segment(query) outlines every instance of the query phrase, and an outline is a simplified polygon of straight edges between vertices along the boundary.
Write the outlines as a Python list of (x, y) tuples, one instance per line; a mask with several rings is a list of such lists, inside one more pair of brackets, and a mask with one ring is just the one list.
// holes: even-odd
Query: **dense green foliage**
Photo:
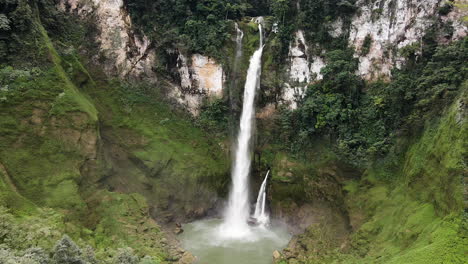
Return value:
[[(218, 58), (222, 58), (222, 51), (232, 31), (231, 20), (240, 20), (247, 16), (273, 16), (276, 30), (272, 47), (275, 62), (282, 63), (288, 51), (289, 43), (292, 39), (293, 33), (297, 28), (304, 29), (308, 34), (307, 39), (319, 43), (323, 43), (327, 47), (345, 47), (345, 36), (336, 41), (330, 36), (328, 32), (331, 22), (340, 16), (345, 22), (349, 21), (351, 15), (356, 9), (353, 1), (327, 0), (314, 1), (278, 0), (210, 0), (196, 1), (186, 0), (164, 1), (127, 0), (126, 5), (134, 22), (154, 41), (159, 48), (170, 50), (175, 48), (185, 51), (202, 53)], [(169, 61), (163, 51), (160, 55), (161, 59)]]
[(347, 34), (344, 34), (338, 38), (334, 38), (330, 35), (331, 23), (339, 18), (343, 21), (344, 26), (350, 23), (351, 15), (358, 9), (354, 6), (355, 1), (329, 0), (318, 0), (316, 1), (302, 0), (297, 1), (293, 0), (272, 0), (270, 3), (270, 11), (272, 16), (274, 16), (277, 27), (277, 31), (272, 40), (273, 44), (272, 52), (273, 60), (277, 63), (282, 64), (288, 52), (289, 45), (292, 40), (295, 31), (299, 29), (304, 30), (306, 39), (310, 43), (315, 43), (320, 44), (316, 47), (312, 47), (311, 52), (319, 55), (323, 49), (343, 49), (347, 47)]
[[(466, 168), (465, 158), (467, 153), (466, 144), (468, 138), (466, 117), (467, 87), (466, 81), (452, 103), (437, 115), (432, 115), (424, 125), (424, 131), (419, 135), (399, 135), (400, 157), (389, 155), (384, 159), (391, 160), (396, 170), (391, 171), (392, 175), (390, 182), (381, 180), (381, 174), (389, 172), (380, 162), (366, 170), (360, 179), (349, 179), (343, 182), (346, 195), (344, 202), (353, 231), (347, 241), (330, 234), (330, 223), (313, 225), (298, 237), (295, 247), (285, 251), (285, 257), (292, 250), (296, 262), (285, 260), (279, 263), (305, 263), (309, 264), (336, 263), (390, 263), (394, 264), (407, 263), (466, 263), (467, 229), (466, 213), (463, 212), (463, 179)], [(314, 175), (321, 170), (334, 170), (332, 165), (322, 164), (308, 174)], [(308, 176), (309, 181), (313, 181), (313, 176)], [(304, 193), (311, 191), (309, 187)]]
[[(35, 49), (40, 42), (37, 37), (39, 32), (38, 21), (47, 29), (49, 35), (65, 43), (74, 43), (76, 46), (83, 42), (83, 26), (74, 19), (59, 11), (54, 0), (29, 1), (23, 0), (0, 0), (0, 64), (6, 63), (11, 64), (21, 64), (27, 67), (36, 66), (43, 66), (49, 64), (43, 53)], [(20, 52), (22, 56), (17, 56)]]
[(154, 40), (158, 48), (167, 49), (177, 48), (185, 51), (202, 53), (218, 58), (222, 57), (223, 46), (230, 36), (232, 29), (232, 24), (229, 20), (239, 20), (246, 15), (255, 14), (264, 5), (263, 1), (235, 0), (205, 0), (201, 1), (185, 0), (166, 1), (166, 0), (149, 1), (141, 0), (127, 0), (126, 5), (131, 15), (133, 20), (150, 38)]
[(342, 48), (346, 46), (347, 35), (345, 34), (339, 39), (336, 40), (330, 35), (331, 23), (338, 18), (341, 18), (345, 26), (350, 23), (351, 15), (358, 9), (355, 5), (356, 0), (321, 0), (313, 1), (304, 0), (300, 1), (301, 11), (298, 15), (298, 25), (307, 32), (306, 36), (307, 40), (316, 43), (320, 43), (324, 48), (331, 49), (340, 47)]
[(306, 96), (298, 109), (293, 111), (284, 110), (278, 121), (282, 131), (280, 136), (291, 144), (292, 151), (307, 148), (315, 137), (326, 136), (336, 143), (338, 153), (354, 164), (358, 164), (372, 157), (382, 157), (390, 148), (397, 130), (410, 124), (413, 129), (423, 124), (424, 116), (436, 113), (453, 100), (462, 83), (467, 77), (468, 72), (464, 62), (467, 60), (468, 42), (466, 39), (450, 45), (439, 47), (425, 54), (425, 58), (416, 62), (410, 62), (407, 67), (395, 71), (391, 82), (378, 82), (367, 85), (354, 74), (357, 68), (357, 61), (352, 58), (352, 51), (335, 50), (327, 53), (326, 58), (328, 65), (322, 69), (323, 80), (309, 86)]
[(215, 100), (202, 107), (200, 115), (198, 121), (201, 125), (201, 126), (214, 132), (222, 133), (228, 131), (229, 119), (229, 108), (227, 104), (222, 100)]

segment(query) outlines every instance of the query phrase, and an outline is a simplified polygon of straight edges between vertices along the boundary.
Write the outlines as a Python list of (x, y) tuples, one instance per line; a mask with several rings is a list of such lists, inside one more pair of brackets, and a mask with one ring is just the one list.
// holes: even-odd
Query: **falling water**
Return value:
[[(229, 199), (229, 203), (225, 213), (225, 219), (206, 219), (184, 225), (184, 231), (180, 236), (184, 248), (188, 250), (198, 258), (198, 263), (235, 264), (241, 263), (246, 264), (268, 264), (272, 263), (271, 255), (274, 250), (280, 250), (286, 246), (288, 241), (291, 237), (287, 231), (287, 227), (280, 222), (272, 220), (268, 227), (264, 225), (255, 225), (249, 226), (247, 222), (250, 214), (248, 191), (248, 185), (251, 157), (250, 141), (253, 133), (255, 105), (254, 106), (255, 91), (259, 87), (261, 60), (263, 46), (262, 29), (259, 24), (260, 36), (260, 46), (250, 59), (250, 65), (248, 70), (243, 99), (243, 107), (240, 120), (240, 127), (236, 143), (232, 177), (232, 187)], [(257, 199), (257, 211), (265, 213), (266, 187), (268, 173), (259, 192), (264, 194)], [(243, 40), (238, 30), (237, 40)]]
[(268, 171), (263, 182), (262, 181), (261, 187), (258, 194), (254, 215), (254, 217), (257, 221), (259, 224), (263, 225), (268, 224), (269, 220), (269, 216), (266, 211), (266, 189), (268, 177), (270, 171)]
[(233, 61), (233, 65), (231, 75), (231, 81), (229, 89), (230, 110), (230, 114), (231, 118), (230, 121), (231, 123), (230, 128), (230, 132), (233, 137), (236, 133), (237, 121), (238, 104), (239, 105), (238, 101), (238, 97), (236, 91), (238, 91), (240, 75), (239, 77), (239, 63), (242, 57), (243, 50), (242, 49), (242, 42), (244, 34), (242, 30), (239, 27), (237, 23), (235, 23), (236, 35), (236, 51), (235, 56)]
[(251, 162), (250, 144), (253, 131), (255, 104), (254, 106), (255, 93), (260, 83), (261, 65), (261, 59), (263, 48), (263, 38), (261, 25), (259, 24), (260, 43), (259, 47), (254, 53), (250, 59), (250, 64), (248, 69), (244, 91), (243, 102), (243, 106), (241, 115), (240, 126), (235, 153), (235, 157), (232, 175), (232, 186), (229, 199), (229, 203), (226, 211), (224, 223), (221, 230), (223, 236), (231, 238), (241, 238), (249, 235), (250, 231), (247, 221), (249, 217), (249, 195), (248, 184)]
[[(237, 23), (235, 23), (236, 35), (236, 52), (234, 64), (234, 70), (236, 73), (238, 63), (242, 55), (242, 42), (244, 34), (240, 29)], [(235, 79), (237, 79), (236, 77)]]

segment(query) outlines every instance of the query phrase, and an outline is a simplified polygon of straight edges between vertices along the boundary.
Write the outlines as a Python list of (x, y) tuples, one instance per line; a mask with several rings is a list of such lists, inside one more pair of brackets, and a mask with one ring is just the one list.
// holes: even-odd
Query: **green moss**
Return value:
[[(298, 259), (304, 259), (303, 263), (380, 263), (385, 264), (422, 263), (467, 263), (466, 251), (468, 240), (466, 234), (466, 216), (463, 215), (462, 178), (466, 169), (463, 162), (466, 156), (467, 124), (463, 117), (465, 113), (462, 106), (467, 99), (466, 89), (463, 89), (451, 107), (445, 110), (440, 117), (435, 117), (427, 123), (421, 135), (399, 140), (402, 145), (403, 155), (391, 155), (371, 166), (365, 173), (361, 180), (349, 180), (343, 187), (347, 194), (346, 205), (350, 213), (351, 225), (357, 229), (351, 234), (349, 248), (316, 250), (318, 246), (300, 253)], [(389, 178), (382, 175), (396, 173)], [(305, 242), (311, 237), (305, 237)]]
[(100, 220), (93, 234), (94, 246), (98, 249), (97, 256), (103, 258), (108, 253), (106, 249), (130, 246), (136, 250), (137, 254), (142, 256), (147, 255), (155, 257), (161, 261), (167, 257), (167, 253), (160, 243), (163, 237), (159, 226), (151, 219), (149, 219), (148, 210), (148, 206), (145, 198), (137, 194), (130, 194), (130, 195), (107, 192), (103, 194), (100, 204), (97, 210), (100, 216)]
[[(60, 202), (63, 208), (67, 208), (69, 204), (67, 201), (73, 200), (73, 203), (82, 203), (80, 198), (76, 192), (76, 182), (72, 183), (71, 181), (76, 181), (80, 178), (79, 167), (81, 158), (77, 151), (72, 148), (68, 147), (61, 142), (53, 139), (39, 139), (29, 138), (25, 140), (37, 140), (35, 142), (31, 141), (30, 146), (23, 146), (13, 151), (4, 151), (0, 152), (0, 157), (5, 165), (9, 170), (20, 193), (31, 200), (43, 205), (53, 206), (47, 202), (54, 201), (52, 205), (60, 207)], [(67, 193), (68, 189), (72, 192)]]
[(64, 180), (55, 185), (54, 184), (50, 190), (47, 188), (44, 190), (49, 194), (45, 201), (48, 206), (59, 208), (65, 208), (68, 210), (83, 210), (86, 206), (79, 193), (77, 183), (72, 180)]
[[(160, 208), (167, 208), (167, 204), (171, 202), (175, 208), (170, 210), (174, 213), (184, 214), (195, 210), (200, 207), (208, 206), (211, 197), (224, 194), (227, 188), (229, 164), (228, 156), (221, 150), (222, 139), (214, 137), (209, 138), (205, 132), (196, 126), (185, 113), (179, 113), (169, 108), (162, 99), (157, 98), (155, 94), (137, 94), (138, 88), (134, 87), (121, 94), (122, 87), (108, 88), (114, 91), (105, 90), (96, 92), (95, 96), (98, 100), (103, 112), (108, 112), (112, 109), (112, 118), (105, 120), (105, 124), (113, 126), (113, 137), (125, 143), (132, 155), (143, 163), (146, 171), (143, 175), (140, 171), (127, 172), (139, 179), (136, 183), (128, 183), (136, 191), (141, 191), (152, 203)], [(184, 194), (174, 195), (174, 191), (184, 187)], [(123, 101), (125, 111), (116, 107), (119, 101)], [(128, 142), (128, 137), (140, 139), (139, 141)], [(144, 189), (141, 183), (151, 187), (150, 191)], [(118, 95), (113, 97), (108, 93)]]
[[(394, 183), (398, 186), (388, 193), (384, 184), (372, 183), (376, 186), (365, 190), (363, 184), (360, 191), (352, 191), (351, 195), (360, 196), (361, 203), (354, 204), (352, 208), (363, 208), (371, 218), (361, 226), (353, 238), (353, 246), (359, 255), (364, 256), (359, 263), (465, 263), (467, 259), (465, 250), (468, 242), (465, 236), (462, 225), (463, 219), (462, 213), (461, 179), (463, 172), (462, 161), (466, 154), (465, 145), (467, 141), (466, 122), (456, 122), (461, 110), (457, 100), (440, 119), (427, 124), (425, 131), (419, 139), (413, 143), (406, 153), (406, 161), (403, 165), (403, 175), (400, 182)], [(354, 263), (351, 256), (345, 256), (340, 263)], [(465, 100), (467, 96), (463, 93), (458, 100)]]
[(443, 214), (454, 211), (459, 211), (464, 207), (461, 203), (462, 199), (460, 184), (462, 175), (464, 170), (463, 158), (466, 154), (466, 142), (468, 142), (468, 125), (462, 121), (461, 123), (456, 120), (463, 110), (459, 108), (458, 100), (448, 111), (448, 113), (440, 120), (427, 125), (424, 133), (418, 143), (413, 145), (409, 150), (406, 156), (406, 162), (403, 170), (405, 183), (415, 191), (413, 192), (418, 199), (429, 202), (434, 204), (439, 213)]
[[(77, 87), (74, 85), (65, 71), (62, 67), (62, 60), (53, 45), (46, 31), (40, 23), (37, 26), (41, 34), (46, 47), (47, 47), (51, 61), (54, 63), (56, 72), (64, 86), (63, 88), (65, 93), (68, 98), (68, 104), (63, 104), (66, 106), (75, 105), (71, 108), (64, 107), (61, 111), (55, 110), (56, 113), (61, 113), (69, 111), (75, 111), (78, 109), (86, 113), (90, 116), (92, 120), (97, 120), (97, 110), (88, 98), (78, 91)], [(71, 101), (74, 104), (70, 104)]]
[(4, 174), (0, 171), (0, 206), (11, 209), (14, 213), (19, 214), (30, 214), (36, 210), (36, 208), (34, 204), (22, 196), (13, 189), (11, 185), (8, 183), (9, 181)]
[[(228, 157), (220, 147), (221, 139), (207, 136), (203, 130), (197, 127), (188, 115), (174, 110), (156, 91), (162, 87), (148, 85), (140, 86), (123, 84), (119, 81), (109, 82), (99, 70), (90, 74), (80, 61), (80, 57), (74, 52), (59, 53), (40, 21), (36, 18), (35, 23), (38, 53), (47, 63), (38, 68), (17, 69), (12, 67), (0, 68), (0, 86), (9, 88), (0, 90), (0, 162), (7, 168), (14, 184), (6, 182), (6, 176), (0, 173), (0, 206), (6, 206), (15, 214), (13, 222), (32, 226), (28, 233), (34, 228), (52, 233), (41, 238), (34, 235), (29, 243), (23, 243), (21, 237), (16, 244), (27, 247), (33, 242), (49, 250), (62, 234), (67, 233), (81, 245), (90, 244), (96, 247), (99, 260), (108, 260), (118, 247), (134, 247), (140, 256), (151, 255), (156, 263), (162, 263), (170, 257), (161, 243), (163, 236), (158, 225), (149, 216), (148, 196), (153, 207), (161, 203), (167, 203), (177, 190), (184, 188), (184, 192), (175, 203), (187, 212), (195, 210), (200, 203), (213, 203), (208, 197), (214, 197), (227, 187), (229, 163)], [(116, 138), (114, 143), (125, 149), (134, 163), (128, 170), (127, 181), (154, 185), (154, 189), (142, 191), (148, 197), (132, 194), (111, 193), (97, 190), (94, 184), (98, 179), (103, 179), (107, 170), (114, 169), (108, 160), (103, 158), (97, 146), (103, 146), (97, 130), (98, 116), (99, 107), (99, 122), (106, 131), (105, 136)], [(88, 164), (95, 164), (97, 168), (87, 169)], [(40, 224), (30, 225), (40, 217)], [(93, 146), (94, 135), (99, 141)], [(93, 150), (98, 152), (94, 158)], [(23, 237), (27, 232), (17, 235)], [(89, 133), (93, 137), (88, 140)]]
[(243, 48), (243, 52), (242, 61), (240, 69), (242, 73), (246, 72), (248, 68), (250, 58), (253, 54), (259, 47), (260, 43), (260, 39), (258, 27), (256, 23), (251, 22), (247, 23), (241, 22), (239, 25), (240, 29), (243, 31), (244, 35), (242, 44)]
[(359, 188), (359, 183), (356, 181), (351, 180), (347, 182), (346, 182), (343, 188), (347, 193), (352, 194), (356, 194)]

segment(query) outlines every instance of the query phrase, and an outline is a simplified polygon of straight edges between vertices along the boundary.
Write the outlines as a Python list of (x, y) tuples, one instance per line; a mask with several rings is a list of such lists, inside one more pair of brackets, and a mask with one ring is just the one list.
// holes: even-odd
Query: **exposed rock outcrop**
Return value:
[(107, 74), (116, 75), (123, 77), (131, 76), (134, 77), (150, 77), (155, 80), (156, 76), (152, 68), (155, 60), (155, 56), (151, 49), (151, 43), (146, 36), (137, 34), (133, 31), (130, 17), (124, 8), (124, 4), (123, 0), (95, 0), (91, 1), (83, 0), (60, 0), (59, 7), (61, 10), (76, 14), (81, 18), (87, 20), (92, 21), (98, 31), (95, 41), (98, 43), (99, 51), (94, 60), (104, 59), (104, 63), (100, 63)]
[[(135, 32), (131, 19), (125, 8), (123, 0), (60, 0), (59, 9), (78, 15), (81, 19), (93, 22), (98, 32), (94, 40), (98, 45), (99, 49), (93, 58), (96, 64), (103, 66), (105, 72), (110, 76), (118, 76), (122, 78), (137, 78), (144, 79), (152, 83), (156, 83), (158, 77), (153, 67), (157, 62), (156, 54), (151, 41), (143, 34)], [(193, 115), (197, 115), (202, 102), (207, 98), (221, 97), (224, 80), (223, 68), (211, 58), (198, 54), (192, 55), (189, 62), (185, 55), (179, 54), (177, 60), (177, 71), (181, 81), (173, 83), (168, 92), (169, 96), (182, 105)]]
[(174, 87), (170, 93), (172, 97), (187, 108), (193, 115), (197, 115), (204, 99), (209, 98), (221, 98), (223, 94), (223, 85), (225, 81), (225, 75), (222, 67), (211, 58), (198, 54), (191, 55), (191, 63), (189, 63), (187, 59), (183, 54), (179, 54), (177, 61), (177, 67), (180, 78), (180, 88)]
[[(349, 38), (349, 44), (355, 47), (356, 51), (356, 55), (359, 59), (359, 75), (368, 80), (374, 80), (382, 76), (387, 77), (391, 75), (391, 70), (395, 67), (400, 67), (405, 61), (398, 52), (398, 50), (408, 45), (422, 41), (422, 37), (426, 34), (427, 30), (440, 19), (444, 21), (453, 23), (455, 31), (451, 34), (444, 36), (441, 42), (446, 42), (461, 38), (467, 34), (467, 28), (461, 21), (462, 11), (455, 7), (449, 14), (443, 15), (439, 13), (439, 7), (448, 1), (434, 0), (419, 1), (417, 0), (404, 0), (386, 1), (384, 0), (372, 1), (358, 0), (357, 5), (360, 9), (352, 19)], [(364, 48), (368, 51), (363, 53)]]
[[(466, 10), (453, 6), (447, 14), (439, 12), (440, 8), (447, 3), (451, 5), (450, 1), (433, 0), (423, 1), (412, 0), (408, 1), (404, 0), (387, 1), (383, 0), (372, 1), (360, 0), (355, 4), (360, 8), (352, 18), (349, 27), (344, 25), (342, 17), (329, 24), (329, 33), (334, 39), (349, 33), (348, 44), (355, 48), (355, 56), (359, 61), (359, 67), (356, 74), (367, 80), (373, 80), (390, 77), (392, 69), (400, 67), (406, 62), (399, 50), (409, 45), (421, 42), (423, 37), (432, 26), (439, 22), (452, 26), (453, 31), (445, 33), (438, 37), (438, 41), (443, 44), (466, 37), (468, 30), (462, 18), (468, 15)], [(316, 45), (316, 43), (307, 43), (304, 36), (306, 32), (297, 30), (289, 49), (287, 75), (287, 81), (283, 87), (280, 101), (294, 110), (297, 106), (297, 101), (302, 98), (309, 83), (322, 79), (321, 70), (327, 63), (322, 57), (310, 54), (308, 45)]]
[(307, 84), (313, 81), (322, 79), (322, 75), (320, 73), (321, 68), (325, 65), (322, 58), (318, 56), (310, 56), (309, 53), (303, 30), (300, 30), (295, 33), (294, 40), (290, 45), (289, 54), (289, 66), (287, 74), (289, 79), (287, 83), (284, 84), (283, 91), (281, 98), (282, 102), (289, 105), (294, 110), (297, 106), (297, 101), (303, 97)]

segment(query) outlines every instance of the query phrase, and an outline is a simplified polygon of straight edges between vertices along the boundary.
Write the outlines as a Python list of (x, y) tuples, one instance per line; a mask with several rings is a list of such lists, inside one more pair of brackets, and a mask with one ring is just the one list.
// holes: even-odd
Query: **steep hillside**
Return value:
[[(452, 106), (447, 109), (440, 118), (435, 118), (426, 123), (423, 133), (399, 143), (405, 148), (400, 157), (386, 157), (387, 164), (394, 164), (389, 172), (388, 165), (377, 164), (365, 171), (360, 180), (350, 179), (341, 183), (345, 194), (344, 201), (352, 231), (348, 237), (337, 237), (330, 225), (323, 223), (314, 224), (308, 227), (305, 233), (298, 236), (292, 240), (276, 263), (466, 263), (467, 230), (466, 225), (464, 183), (466, 175), (466, 146), (467, 138), (466, 109), (467, 91), (464, 83), (464, 89)], [(391, 179), (382, 180), (383, 174), (392, 173)]]
[[(218, 197), (224, 193), (227, 179), (228, 159), (226, 153), (221, 149), (222, 141), (209, 140), (186, 114), (170, 107), (163, 99), (163, 89), (142, 83), (138, 85), (109, 79), (95, 66), (86, 67), (81, 63), (89, 61), (89, 57), (78, 53), (81, 46), (74, 46), (73, 39), (60, 39), (67, 34), (76, 34), (76, 39), (85, 37), (86, 25), (75, 24), (73, 28), (60, 27), (45, 29), (43, 21), (48, 11), (58, 12), (53, 5), (29, 5), (19, 0), (11, 15), (23, 7), (26, 13), (21, 15), (30, 22), (22, 35), (10, 35), (6, 42), (10, 49), (15, 48), (18, 55), (9, 54), (1, 71), (1, 123), (0, 144), (1, 184), (2, 228), (2, 260), (18, 255), (18, 261), (38, 246), (43, 248), (41, 257), (51, 255), (54, 259), (60, 257), (59, 249), (63, 243), (65, 250), (74, 251), (74, 242), (70, 245), (66, 237), (53, 247), (63, 234), (68, 234), (82, 247), (88, 245), (94, 248), (98, 261), (111, 261), (125, 255), (147, 256), (148, 261), (176, 262), (187, 257), (174, 241), (168, 239), (154, 218), (162, 224), (204, 216), (216, 204)], [(68, 257), (93, 262), (77, 251)], [(53, 16), (57, 23), (69, 23), (63, 17)], [(35, 60), (20, 59), (19, 54), (30, 55)], [(50, 30), (57, 37), (51, 39)], [(130, 252), (127, 247), (133, 248), (135, 253)], [(18, 26), (15, 21), (10, 27)], [(185, 193), (178, 193), (182, 187)]]

